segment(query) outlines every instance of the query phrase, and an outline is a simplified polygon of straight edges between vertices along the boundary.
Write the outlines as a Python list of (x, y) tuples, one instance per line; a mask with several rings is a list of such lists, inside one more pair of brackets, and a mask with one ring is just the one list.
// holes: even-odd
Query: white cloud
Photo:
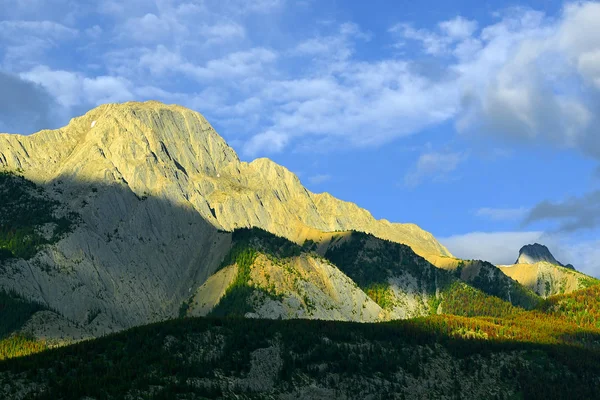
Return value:
[(9, 38), (13, 40), (22, 40), (24, 35), (32, 35), (36, 36), (58, 38), (73, 37), (78, 34), (78, 30), (53, 21), (32, 21), (14, 20), (6, 21), (0, 21), (0, 36), (5, 39)]
[(437, 238), (452, 254), (459, 258), (466, 259), (478, 259), (488, 261), (494, 264), (513, 264), (517, 258), (521, 247), (527, 244), (536, 242), (540, 242), (544, 232), (536, 231), (529, 232), (475, 232), (443, 238)]
[(7, 70), (17, 71), (24, 68), (29, 68), (39, 62), (44, 56), (62, 43), (72, 42), (79, 34), (78, 30), (67, 26), (57, 22), (47, 20), (35, 21), (13, 20), (0, 21), (0, 47), (4, 51), (0, 51), (0, 55), (3, 55), (2, 66)]
[(289, 138), (287, 135), (273, 131), (267, 131), (260, 134), (253, 136), (251, 140), (246, 143), (243, 150), (246, 155), (251, 156), (256, 156), (259, 152), (272, 153), (280, 152), (285, 147), (288, 142)]
[(475, 215), (481, 217), (497, 221), (510, 221), (519, 220), (523, 218), (528, 212), (530, 210), (524, 207), (516, 208), (491, 208), (485, 207), (479, 209), (475, 211)]
[(98, 25), (95, 25), (91, 27), (86, 29), (85, 32), (87, 35), (94, 39), (98, 39), (103, 33), (103, 29)]
[(400, 41), (396, 47), (402, 47), (407, 39), (420, 42), (423, 48), (426, 53), (435, 56), (445, 55), (450, 52), (452, 46), (460, 46), (464, 47), (467, 44), (473, 45), (474, 42), (470, 40), (479, 25), (476, 21), (468, 20), (460, 16), (458, 16), (453, 19), (438, 23), (439, 33), (425, 29), (415, 29), (411, 23), (399, 23), (393, 26), (388, 31), (399, 36)]
[(218, 23), (214, 25), (210, 25), (204, 26), (200, 30), (203, 35), (210, 39), (235, 39), (244, 38), (246, 34), (245, 29), (242, 25), (234, 22), (226, 22), (222, 23)]
[(600, 260), (600, 240), (587, 240), (575, 242), (568, 239), (557, 240), (556, 251), (552, 253), (559, 261), (565, 264), (570, 263), (578, 270), (592, 276), (599, 277), (600, 279), (600, 263), (597, 261)]
[(27, 72), (20, 74), (21, 78), (34, 82), (42, 86), (55, 97), (60, 105), (67, 108), (85, 104), (93, 105), (93, 106), (104, 103), (125, 101), (134, 99), (135, 97), (129, 89), (130, 83), (122, 78), (107, 76), (100, 76), (92, 78), (87, 77), (81, 74), (62, 70), (53, 70), (45, 66), (39, 66)]
[(151, 51), (147, 50), (140, 58), (139, 62), (139, 66), (147, 69), (154, 74), (158, 75), (167, 74), (182, 73), (192, 78), (202, 81), (218, 79), (231, 79), (249, 77), (261, 74), (266, 66), (274, 62), (277, 58), (277, 53), (271, 50), (263, 48), (252, 48), (246, 51), (234, 52), (222, 58), (211, 59), (203, 65), (198, 65), (191, 62), (182, 57), (179, 53), (170, 51), (166, 46), (158, 45), (155, 50)]
[[(459, 17), (438, 24), (438, 31), (419, 29), (405, 23), (395, 25), (391, 31), (399, 36), (399, 46), (413, 40), (420, 44), (424, 52), (440, 59), (440, 63), (447, 65), (446, 71), (459, 93), (454, 114), (448, 117), (456, 119), (459, 130), (477, 134), (494, 134), (504, 138), (541, 141), (564, 147), (576, 148), (585, 153), (600, 158), (600, 141), (593, 131), (598, 122), (598, 105), (600, 101), (600, 25), (596, 23), (600, 17), (600, 4), (593, 2), (568, 3), (559, 18), (549, 18), (544, 13), (522, 8), (515, 8), (499, 14), (499, 21), (484, 27), (477, 33), (478, 23)], [(432, 87), (442, 84), (436, 81)]]
[[(239, 137), (245, 136), (249, 147), (258, 153), (266, 132), (278, 132), (280, 150), (291, 145), (307, 149), (323, 143), (339, 146), (377, 146), (444, 122), (454, 121), (461, 131), (479, 135), (492, 134), (502, 137), (551, 142), (559, 146), (575, 148), (600, 159), (600, 137), (592, 132), (598, 121), (600, 77), (600, 3), (570, 3), (556, 19), (528, 9), (513, 9), (499, 13), (497, 21), (486, 26), (460, 16), (435, 24), (432, 31), (401, 22), (390, 29), (401, 44), (412, 40), (431, 56), (428, 65), (419, 60), (420, 56), (407, 53), (401, 58), (394, 54), (363, 58), (358, 44), (376, 38), (353, 23), (317, 24), (310, 36), (300, 34), (292, 40), (260, 42), (261, 34), (247, 34), (246, 12), (271, 13), (264, 16), (266, 33), (276, 28), (278, 13), (288, 2), (273, 0), (247, 3), (235, 0), (192, 3), (180, 1), (156, 2), (133, 1), (122, 4), (104, 0), (99, 9), (110, 22), (87, 31), (86, 39), (93, 36), (95, 46), (110, 44), (110, 51), (92, 56), (100, 76), (107, 76), (94, 85), (114, 89), (114, 95), (99, 93), (90, 82), (83, 90), (95, 99), (122, 99), (134, 95), (151, 80), (162, 90), (160, 98), (182, 98), (188, 106), (199, 93), (220, 93), (218, 107), (208, 110), (223, 120), (249, 120), (257, 122), (241, 126)], [(34, 58), (51, 46), (43, 39), (31, 37), (25, 44), (6, 46), (4, 64), (40, 82), (44, 74), (45, 86), (49, 88), (61, 79), (66, 85), (66, 93), (53, 89), (64, 105), (85, 100), (86, 94), (77, 95), (74, 89), (88, 80), (99, 80), (82, 69), (60, 71), (49, 62), (36, 63), (53, 67), (54, 75), (37, 71), (39, 78), (32, 77), (35, 65), (23, 63), (29, 53)], [(77, 29), (55, 21), (35, 21), (52, 36), (72, 37)], [(26, 20), (7, 24), (29, 29)], [(254, 139), (246, 137), (256, 132), (262, 135)], [(72, 80), (63, 73), (76, 74)], [(187, 90), (187, 100), (179, 94)], [(272, 48), (265, 43), (280, 43)]]
[(438, 24), (441, 31), (445, 33), (448, 37), (458, 39), (464, 39), (472, 36), (479, 24), (475, 21), (465, 19), (461, 16), (458, 16), (452, 20), (444, 21)]
[(460, 163), (466, 159), (468, 155), (458, 152), (435, 152), (434, 151), (421, 154), (412, 170), (407, 173), (404, 178), (405, 185), (409, 187), (413, 187), (419, 184), (425, 179), (432, 179), (435, 181), (440, 181), (447, 180), (450, 173), (456, 169)]
[(165, 38), (175, 34), (179, 31), (184, 31), (185, 27), (176, 20), (165, 16), (158, 16), (152, 13), (148, 13), (140, 17), (132, 17), (124, 24), (122, 34), (128, 40), (132, 39), (141, 42), (148, 43), (157, 42), (162, 42)]
[(528, 244), (539, 243), (546, 245), (555, 258), (564, 264), (572, 264), (576, 269), (589, 275), (600, 277), (600, 240), (593, 240), (582, 238), (567, 234), (545, 233), (541, 231), (525, 231), (523, 232), (474, 232), (437, 239), (444, 245), (458, 258), (467, 259), (478, 259), (485, 260), (497, 265), (510, 265), (516, 261), (521, 247)]

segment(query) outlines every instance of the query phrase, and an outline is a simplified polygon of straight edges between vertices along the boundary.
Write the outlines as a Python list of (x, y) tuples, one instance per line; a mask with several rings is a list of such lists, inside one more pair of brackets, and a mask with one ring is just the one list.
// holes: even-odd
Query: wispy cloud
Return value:
[(331, 180), (331, 175), (327, 174), (319, 174), (308, 177), (308, 180), (310, 184), (317, 185), (328, 181)]
[(494, 208), (484, 207), (476, 210), (475, 213), (476, 216), (485, 218), (496, 221), (508, 221), (521, 220), (528, 212), (530, 210), (524, 207), (514, 208)]
[(421, 183), (426, 179), (430, 179), (434, 181), (446, 181), (450, 179), (450, 173), (456, 170), (460, 163), (464, 161), (468, 157), (465, 153), (459, 152), (436, 152), (432, 151), (420, 155), (414, 167), (405, 175), (404, 180), (405, 185), (409, 187), (414, 187)]
[[(557, 17), (524, 8), (500, 11), (495, 22), (487, 25), (459, 16), (436, 23), (432, 29), (408, 21), (392, 25), (385, 37), (377, 37), (349, 20), (312, 25), (309, 29), (283, 41), (263, 40), (259, 26), (251, 36), (247, 22), (247, 13), (259, 13), (265, 22), (264, 33), (270, 32), (269, 20), (277, 22), (282, 10), (300, 5), (282, 0), (265, 0), (249, 3), (236, 0), (191, 3), (177, 0), (160, 3), (137, 1), (123, 3), (107, 0), (97, 6), (75, 7), (68, 1), (56, 3), (63, 13), (41, 6), (37, 17), (16, 7), (16, 19), (0, 22), (15, 33), (0, 40), (7, 48), (2, 60), (3, 68), (41, 85), (57, 97), (63, 106), (92, 104), (99, 99), (114, 101), (149, 91), (147, 82), (151, 79), (161, 100), (176, 98), (185, 105), (215, 104), (214, 108), (198, 110), (226, 123), (234, 119), (254, 121), (248, 124), (237, 124), (237, 133), (248, 154), (268, 153), (294, 146), (305, 150), (328, 142), (328, 148), (378, 146), (444, 122), (453, 121), (461, 132), (531, 141), (541, 141), (579, 150), (600, 160), (600, 140), (592, 128), (598, 125), (600, 94), (600, 3), (591, 2), (569, 3)], [(386, 41), (391, 38), (400, 46), (411, 44), (430, 56), (432, 67), (424, 67), (421, 55), (409, 50), (400, 56), (392, 50), (375, 57), (360, 54), (360, 43)], [(78, 40), (77, 57), (83, 61), (70, 68), (42, 61), (48, 49), (74, 48), (71, 41)], [(219, 102), (201, 100), (199, 95), (218, 92)], [(63, 93), (56, 89), (58, 76), (67, 83)], [(450, 168), (457, 162), (449, 157), (439, 161)], [(96, 28), (89, 30), (89, 20), (100, 13), (103, 18), (95, 18)], [(100, 87), (112, 88), (115, 94), (101, 93)], [(225, 110), (239, 110), (235, 117), (225, 115)], [(22, 43), (11, 42), (15, 36), (26, 38)], [(40, 17), (44, 14), (63, 18)]]

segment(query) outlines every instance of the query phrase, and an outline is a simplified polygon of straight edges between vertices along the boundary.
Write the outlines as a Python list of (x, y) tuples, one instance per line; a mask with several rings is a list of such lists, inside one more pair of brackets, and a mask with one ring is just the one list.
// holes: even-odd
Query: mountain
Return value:
[[(514, 264), (534, 264), (538, 262), (548, 262), (548, 263), (564, 267), (566, 266), (556, 260), (547, 247), (537, 243), (526, 245), (519, 250), (519, 255)], [(569, 269), (574, 269), (571, 264)]]
[(585, 288), (598, 283), (598, 280), (575, 270), (571, 264), (564, 265), (557, 261), (546, 246), (537, 243), (523, 246), (519, 251), (519, 255), (514, 265), (499, 266), (500, 270), (510, 277), (543, 297), (574, 292), (580, 289)]
[(0, 204), (0, 214), (5, 220), (0, 228), (0, 288), (16, 292), (24, 298), (44, 305), (91, 334), (96, 335), (177, 316), (182, 305), (215, 272), (230, 249), (233, 229), (257, 226), (300, 245), (327, 232), (356, 230), (370, 233), (380, 238), (407, 245), (418, 254), (452, 256), (432, 235), (413, 224), (397, 224), (374, 219), (369, 212), (352, 203), (341, 201), (326, 193), (315, 194), (305, 189), (293, 173), (267, 159), (244, 163), (200, 114), (182, 107), (154, 102), (109, 104), (98, 107), (57, 130), (45, 130), (29, 136), (1, 134), (0, 142), (0, 190), (11, 200)]
[[(546, 260), (542, 251), (525, 251), (535, 263), (497, 267), (485, 261), (455, 259), (432, 235), (413, 224), (396, 224), (373, 218), (369, 212), (325, 193), (317, 195), (305, 189), (293, 173), (265, 158), (244, 163), (199, 113), (180, 107), (150, 102), (103, 105), (71, 121), (66, 127), (26, 136), (0, 134), (0, 398), (16, 399), (149, 398), (439, 398), (599, 398), (600, 332), (597, 321), (597, 280)], [(587, 290), (551, 297), (588, 286)]]

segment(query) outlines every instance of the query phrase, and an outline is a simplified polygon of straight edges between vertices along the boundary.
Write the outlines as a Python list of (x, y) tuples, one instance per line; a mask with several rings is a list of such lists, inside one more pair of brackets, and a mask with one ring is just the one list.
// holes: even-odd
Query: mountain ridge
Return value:
[[(179, 106), (168, 106), (158, 102), (134, 103), (101, 105), (57, 130), (46, 130), (30, 136), (0, 134), (0, 171), (14, 171), (32, 183), (31, 194), (38, 193), (67, 215), (71, 212), (77, 214), (70, 231), (43, 245), (29, 258), (15, 257), (1, 261), (0, 288), (15, 290), (27, 298), (47, 305), (69, 320), (83, 325), (96, 335), (177, 316), (182, 303), (216, 271), (231, 243), (231, 231), (243, 227), (257, 226), (301, 245), (309, 238), (327, 231), (361, 230), (389, 240), (407, 244), (417, 253), (446, 255), (450, 254), (432, 235), (413, 224), (393, 224), (385, 220), (375, 220), (369, 212), (352, 203), (341, 201), (328, 194), (314, 194), (304, 188), (296, 175), (266, 158), (244, 163), (200, 114)], [(24, 230), (39, 232), (46, 229), (33, 221)], [(0, 213), (10, 215), (15, 211), (2, 203)], [(95, 316), (92, 322), (87, 322), (92, 311)], [(30, 196), (31, 207), (38, 200)]]
[[(102, 105), (77, 118), (73, 118), (67, 126), (56, 130), (44, 130), (30, 136), (0, 134), (0, 167), (23, 170), (27, 178), (39, 183), (47, 182), (53, 178), (72, 176), (81, 179), (123, 182), (138, 196), (150, 194), (166, 195), (173, 200), (193, 203), (202, 216), (220, 229), (230, 230), (240, 227), (228, 215), (240, 216), (249, 205), (246, 196), (269, 186), (264, 181), (276, 180), (282, 183), (273, 192), (277, 199), (302, 201), (302, 205), (289, 202), (296, 216), (307, 216), (299, 224), (325, 231), (358, 229), (395, 241), (402, 238), (419, 253), (451, 256), (450, 252), (431, 235), (414, 224), (397, 224), (384, 220), (375, 220), (370, 213), (353, 203), (339, 200), (327, 193), (315, 194), (305, 189), (295, 174), (266, 158), (260, 158), (248, 163), (240, 161), (236, 153), (216, 132), (201, 114), (177, 105), (167, 105), (154, 101)], [(249, 226), (268, 228), (269, 221), (261, 221), (262, 215), (245, 215)], [(300, 243), (304, 238), (294, 238), (292, 231), (278, 232), (281, 228), (272, 230)], [(233, 205), (230, 197), (246, 202), (241, 206)], [(45, 155), (39, 161), (29, 155), (41, 153)], [(62, 143), (66, 143), (66, 149), (60, 151)], [(151, 168), (155, 164), (163, 168)], [(233, 197), (228, 191), (236, 191)], [(179, 135), (175, 141), (173, 135)], [(56, 146), (57, 139), (61, 146)]]

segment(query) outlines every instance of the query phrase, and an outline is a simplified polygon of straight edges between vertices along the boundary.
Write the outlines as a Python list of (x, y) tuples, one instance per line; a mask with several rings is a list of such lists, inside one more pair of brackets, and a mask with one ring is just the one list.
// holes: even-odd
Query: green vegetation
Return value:
[(211, 316), (222, 317), (243, 317), (246, 313), (254, 311), (253, 296), (266, 297), (276, 299), (282, 298), (272, 291), (249, 285), (252, 266), (260, 252), (279, 259), (301, 255), (301, 247), (286, 239), (272, 234), (259, 228), (245, 228), (236, 230), (232, 233), (232, 240), (233, 246), (221, 264), (220, 269), (233, 264), (237, 264), (237, 273), (235, 278), (220, 301), (210, 313)]
[(469, 286), (461, 282), (454, 282), (444, 294), (443, 307), (443, 312), (449, 314), (459, 315), (467, 317), (481, 316), (504, 317), (524, 310), (514, 306), (510, 303), (497, 297), (488, 295), (479, 290)]
[(437, 268), (416, 254), (408, 246), (377, 238), (363, 232), (352, 232), (350, 239), (330, 247), (325, 254), (326, 258), (357, 283), (360, 288), (384, 309), (390, 309), (394, 307), (393, 295), (389, 283), (391, 277), (397, 277), (407, 273), (416, 279), (420, 286), (422, 292), (435, 297), (438, 290), (446, 288), (454, 279), (449, 272)]
[(542, 312), (550, 314), (556, 317), (560, 317), (583, 327), (591, 327), (600, 328), (600, 285), (596, 285), (568, 294), (563, 294), (550, 297), (542, 302), (538, 308)]
[(311, 251), (316, 251), (318, 246), (317, 247), (317, 243), (310, 239), (306, 239), (302, 246), (302, 250), (310, 252)]
[(0, 290), (0, 339), (3, 338), (22, 327), (25, 322), (36, 312), (49, 309), (47, 307), (39, 303), (26, 300), (13, 291)]
[[(485, 261), (474, 261), (474, 263), (478, 263), (481, 271), (471, 280), (467, 282), (474, 287), (488, 294), (511, 302), (513, 305), (527, 309), (534, 309), (542, 299), (535, 293), (502, 273), (497, 267), (490, 263)], [(476, 267), (473, 263), (471, 267)]]
[(383, 284), (374, 283), (364, 289), (364, 292), (376, 303), (381, 307), (388, 310), (393, 308), (395, 304), (394, 297), (391, 287), (389, 285)]
[(231, 317), (242, 317), (248, 312), (253, 312), (252, 298), (255, 288), (249, 287), (250, 273), (251, 267), (258, 253), (253, 248), (245, 248), (237, 243), (229, 254), (230, 264), (237, 263), (237, 273), (235, 278), (226, 291), (224, 296), (211, 312), (210, 315), (222, 317), (226, 316)]
[[(29, 259), (36, 254), (41, 246), (57, 242), (65, 234), (70, 232), (78, 216), (74, 213), (70, 213), (66, 216), (59, 217), (55, 215), (59, 208), (59, 203), (46, 197), (42, 188), (22, 177), (9, 172), (1, 171), (0, 176), (0, 196), (2, 200), (0, 204), (0, 261), (12, 258), (18, 258)], [(47, 223), (51, 230), (46, 236), (40, 231)]]
[(579, 284), (580, 284), (582, 288), (588, 288), (600, 284), (600, 280), (597, 279), (592, 277), (581, 277), (583, 278), (579, 278)]
[(234, 246), (247, 247), (251, 247), (260, 252), (274, 256), (278, 258), (286, 258), (298, 256), (302, 253), (302, 248), (296, 244), (285, 238), (273, 234), (260, 228), (254, 227), (252, 228), (244, 228), (236, 229), (232, 234), (232, 239)]
[[(26, 376), (31, 382), (46, 385), (43, 393), (32, 393), (25, 399), (79, 399), (87, 396), (99, 399), (124, 398), (264, 398), (266, 394), (253, 391), (239, 382), (250, 374), (255, 351), (275, 348), (268, 359), (278, 358), (281, 362), (269, 396), (278, 393), (293, 393), (294, 388), (307, 382), (332, 390), (339, 395), (356, 396), (359, 389), (362, 397), (388, 398), (411, 390), (407, 382), (431, 375), (429, 362), (442, 351), (450, 357), (451, 375), (484, 379), (477, 371), (501, 370), (494, 380), (515, 390), (517, 398), (537, 399), (570, 398), (600, 398), (600, 352), (600, 285), (573, 294), (550, 298), (530, 312), (461, 282), (450, 273), (433, 267), (404, 246), (370, 241), (367, 235), (359, 234), (329, 251), (326, 256), (363, 287), (366, 293), (384, 308), (394, 307), (394, 298), (386, 279), (392, 274), (402, 275), (409, 272), (419, 280), (421, 290), (428, 291), (432, 313), (440, 306), (445, 314), (407, 320), (373, 324), (301, 320), (282, 321), (243, 319), (245, 313), (254, 311), (257, 299), (275, 294), (252, 285), (251, 272), (260, 253), (280, 260), (301, 254), (300, 247), (282, 238), (249, 229), (235, 234), (232, 246), (221, 267), (237, 265), (237, 275), (209, 319), (186, 318), (140, 327), (92, 341), (47, 351), (47, 345), (21, 336), (10, 336), (0, 342), (0, 358), (8, 358), (43, 351), (39, 354), (0, 362), (0, 381), (4, 372)], [(459, 399), (468, 397), (470, 391), (463, 392), (459, 378), (453, 390)], [(0, 382), (0, 391), (12, 384), (10, 379)], [(12, 302), (21, 301), (13, 295), (4, 295)], [(498, 357), (507, 361), (505, 368), (498, 364)], [(305, 297), (308, 310), (314, 305)], [(182, 315), (189, 304), (183, 303)]]
[(10, 358), (23, 356), (42, 351), (47, 349), (46, 344), (20, 334), (15, 334), (27, 321), (36, 312), (49, 309), (45, 306), (36, 302), (26, 300), (13, 291), (0, 290), (0, 360)]
[[(517, 398), (536, 399), (590, 399), (600, 397), (600, 354), (597, 348), (589, 348), (582, 340), (567, 342), (561, 339), (567, 332), (557, 329), (550, 332), (536, 332), (536, 339), (547, 337), (547, 342), (533, 342), (527, 337), (529, 327), (511, 326), (498, 320), (492, 322), (481, 319), (452, 316), (436, 316), (379, 324), (346, 323), (329, 321), (294, 320), (288, 321), (241, 319), (196, 319), (174, 320), (132, 329), (102, 338), (0, 363), (0, 380), (4, 373), (22, 374), (32, 383), (44, 384), (45, 390), (41, 393), (32, 392), (26, 399), (80, 399), (86, 397), (101, 399), (124, 398), (254, 398), (277, 397), (276, 393), (293, 393), (297, 385), (312, 384), (329, 388), (340, 396), (361, 396), (384, 398), (407, 394), (412, 390), (407, 381), (438, 374), (429, 370), (441, 350), (453, 360), (448, 373), (472, 379), (471, 384), (483, 379), (482, 371), (498, 368), (495, 383), (507, 385), (520, 394)], [(277, 344), (267, 362), (276, 356), (282, 361), (273, 386), (268, 393), (254, 392), (245, 385), (231, 383), (248, 376), (254, 352)], [(452, 389), (457, 398), (469, 398), (458, 382)], [(506, 367), (496, 366), (499, 355), (508, 361)], [(3, 390), (19, 383), (4, 379)], [(434, 398), (439, 391), (430, 386), (428, 398)], [(588, 337), (598, 338), (598, 331), (587, 333)]]
[(48, 349), (48, 345), (43, 341), (36, 340), (28, 336), (17, 334), (18, 335), (13, 335), (0, 339), (0, 360), (2, 360), (26, 356), (33, 354), (39, 353)]

